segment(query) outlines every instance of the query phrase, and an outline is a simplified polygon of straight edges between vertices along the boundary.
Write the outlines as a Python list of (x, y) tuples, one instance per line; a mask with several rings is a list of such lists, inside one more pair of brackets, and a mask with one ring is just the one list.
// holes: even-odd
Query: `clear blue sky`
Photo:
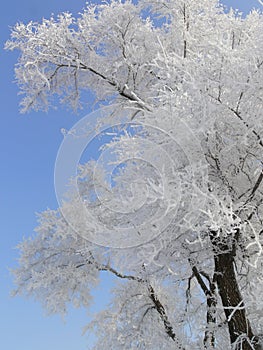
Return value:
[[(17, 94), (18, 90), (14, 82), (14, 73), (13, 68), (17, 58), (17, 52), (6, 52), (2, 50), (4, 43), (9, 37), (9, 27), (13, 25), (18, 21), (27, 22), (31, 20), (39, 21), (42, 17), (49, 18), (52, 13), (56, 14), (62, 11), (69, 11), (76, 15), (85, 5), (85, 0), (14, 0), (1, 3), (1, 62), (0, 66), (1, 86), (1, 124), (0, 143), (1, 171), (0, 192), (1, 234), (0, 255), (1, 259), (0, 270), (0, 348), (6, 350), (85, 350), (92, 341), (92, 336), (81, 336), (82, 328), (89, 320), (85, 310), (71, 310), (64, 324), (59, 316), (46, 317), (40, 305), (31, 300), (18, 297), (14, 298), (9, 297), (12, 287), (12, 279), (8, 269), (15, 266), (18, 253), (14, 248), (23, 238), (30, 235), (37, 224), (35, 214), (49, 208), (56, 209), (57, 205), (53, 184), (53, 176), (54, 164), (58, 148), (62, 140), (61, 127), (69, 129), (77, 120), (85, 115), (87, 111), (77, 116), (66, 110), (51, 111), (47, 114), (34, 112), (24, 115), (19, 114), (18, 109), (19, 98)], [(263, 8), (256, 0), (223, 0), (225, 4), (246, 12), (253, 7)], [(96, 292), (96, 304), (94, 309), (99, 308), (107, 292), (107, 279)]]

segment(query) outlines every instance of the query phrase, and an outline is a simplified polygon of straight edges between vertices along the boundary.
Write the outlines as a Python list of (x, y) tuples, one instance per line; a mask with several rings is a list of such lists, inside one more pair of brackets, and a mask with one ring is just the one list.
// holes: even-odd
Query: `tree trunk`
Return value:
[(216, 281), (219, 294), (220, 295), (228, 325), (229, 333), (231, 344), (235, 350), (252, 350), (256, 349), (257, 337), (254, 336), (250, 323), (246, 315), (246, 311), (243, 299), (237, 282), (234, 265), (234, 261), (236, 240), (232, 243), (233, 247), (230, 249), (229, 243), (224, 242), (212, 233), (211, 236), (211, 241), (213, 245), (215, 253), (215, 258), (214, 256)]
[(215, 270), (217, 275), (216, 279), (219, 292), (222, 302), (227, 321), (231, 343), (236, 345), (234, 349), (250, 350), (255, 349), (249, 344), (255, 339), (251, 327), (250, 323), (246, 315), (244, 302), (238, 286), (234, 269), (234, 259), (232, 253), (226, 253), (215, 256)]

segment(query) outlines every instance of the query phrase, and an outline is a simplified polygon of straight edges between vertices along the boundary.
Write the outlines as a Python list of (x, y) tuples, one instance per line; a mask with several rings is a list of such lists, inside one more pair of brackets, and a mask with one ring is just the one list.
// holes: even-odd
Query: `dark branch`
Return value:
[(86, 260), (88, 262), (77, 265), (76, 268), (82, 267), (88, 264), (94, 265), (99, 271), (107, 271), (113, 274), (118, 278), (132, 280), (141, 283), (148, 284), (149, 296), (153, 303), (154, 308), (158, 313), (164, 325), (166, 334), (176, 343), (178, 350), (185, 350), (185, 349), (180, 342), (174, 331), (172, 326), (169, 320), (166, 312), (164, 307), (158, 298), (156, 293), (153, 287), (144, 279), (131, 275), (122, 274), (112, 267), (108, 265), (102, 264), (98, 264), (90, 251), (90, 260)]
[(162, 320), (165, 327), (165, 330), (168, 336), (175, 342), (177, 346), (176, 349), (181, 350), (185, 350), (183, 346), (180, 342), (178, 338), (175, 333), (174, 334), (173, 328), (169, 320), (164, 307), (158, 298), (152, 286), (150, 285), (149, 284), (148, 289), (150, 294), (150, 298), (152, 301), (154, 305), (156, 310), (159, 314), (161, 319)]
[[(206, 273), (198, 271), (197, 266), (193, 265), (191, 261), (189, 261), (192, 268), (193, 274), (197, 280), (199, 285), (204, 293), (206, 297), (207, 301), (207, 328), (205, 332), (204, 341), (204, 345), (205, 349), (210, 349), (215, 347), (215, 337), (214, 330), (216, 322), (216, 312), (215, 314), (217, 301), (216, 302), (215, 291), (216, 290), (215, 283), (215, 277), (214, 277), (212, 282), (209, 277)], [(201, 275), (202, 275), (208, 280), (209, 284), (209, 288), (208, 288), (203, 279)]]

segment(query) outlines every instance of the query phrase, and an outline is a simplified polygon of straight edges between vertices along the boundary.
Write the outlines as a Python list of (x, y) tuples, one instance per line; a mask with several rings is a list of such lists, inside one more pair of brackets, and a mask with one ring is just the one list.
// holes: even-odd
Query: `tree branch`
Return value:
[[(196, 266), (192, 264), (193, 263), (189, 260), (194, 275), (198, 282), (198, 283), (205, 295), (207, 300), (207, 325), (204, 338), (204, 346), (206, 350), (213, 348), (215, 348), (215, 338), (214, 329), (213, 329), (216, 323), (216, 313), (215, 315), (216, 308), (216, 304), (217, 304), (215, 296), (215, 281), (210, 281), (210, 278), (203, 272), (199, 272)], [(202, 278), (201, 273), (208, 280), (210, 289), (208, 288)]]
[(158, 298), (152, 286), (150, 285), (149, 284), (148, 289), (150, 294), (150, 298), (152, 301), (154, 305), (157, 312), (159, 313), (160, 317), (163, 322), (167, 335), (176, 343), (177, 347), (176, 349), (179, 350), (186, 350), (180, 342), (174, 331), (172, 326), (169, 320), (164, 307)]
[[(132, 91), (131, 90), (129, 94), (126, 90), (127, 90), (127, 85), (122, 88), (115, 82), (110, 79), (103, 74), (92, 68), (80, 62), (80, 69), (87, 70), (100, 78), (105, 81), (116, 89), (120, 96), (121, 96), (133, 102), (136, 102), (140, 108), (141, 108), (148, 111), (152, 111), (151, 107), (149, 106)], [(62, 67), (69, 67), (78, 69), (77, 65), (73, 65), (71, 64), (70, 66), (66, 65), (59, 65)]]
[(168, 336), (176, 343), (178, 350), (186, 350), (183, 346), (176, 335), (170, 322), (164, 307), (158, 297), (154, 289), (151, 284), (149, 284), (147, 280), (141, 278), (136, 276), (123, 274), (119, 272), (114, 268), (109, 265), (102, 264), (98, 264), (90, 251), (91, 260), (89, 260), (85, 263), (80, 264), (75, 267), (78, 268), (84, 266), (88, 264), (93, 264), (100, 271), (107, 271), (113, 274), (118, 278), (132, 280), (141, 283), (148, 284), (147, 288), (149, 292), (149, 296), (153, 304), (154, 309), (157, 311), (164, 325), (165, 331)]

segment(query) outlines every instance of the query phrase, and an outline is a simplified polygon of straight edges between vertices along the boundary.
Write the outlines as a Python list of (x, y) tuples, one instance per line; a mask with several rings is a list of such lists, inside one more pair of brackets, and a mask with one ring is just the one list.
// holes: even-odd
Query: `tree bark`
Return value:
[(218, 290), (224, 309), (225, 314), (227, 321), (230, 339), (233, 349), (238, 350), (252, 350), (256, 349), (257, 337), (254, 336), (249, 320), (247, 316), (244, 302), (238, 285), (234, 265), (234, 261), (236, 240), (233, 240), (232, 249), (228, 243), (224, 242), (213, 234), (211, 237), (211, 241), (213, 245), (215, 253), (214, 261), (215, 265), (216, 285), (217, 283)]

